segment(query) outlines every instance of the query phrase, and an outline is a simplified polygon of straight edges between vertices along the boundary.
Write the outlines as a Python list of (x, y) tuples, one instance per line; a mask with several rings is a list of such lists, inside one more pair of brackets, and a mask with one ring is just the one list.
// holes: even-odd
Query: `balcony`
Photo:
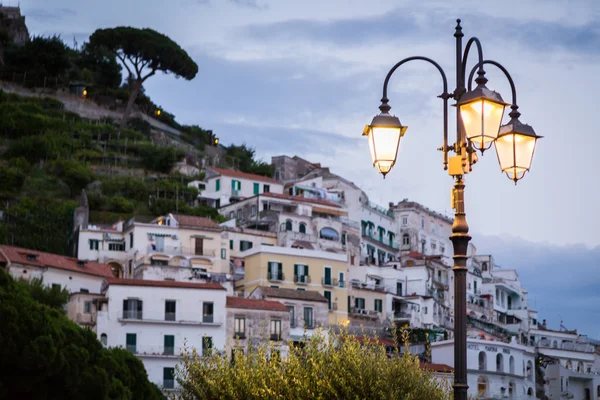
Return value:
[(174, 312), (165, 312), (165, 321), (175, 321), (176, 319), (176, 313)]
[(178, 320), (174, 313), (165, 313), (156, 315), (156, 318), (148, 317), (148, 314), (144, 318), (142, 311), (124, 311), (118, 319), (122, 322), (154, 324), (166, 324), (189, 325), (208, 325), (219, 326), (223, 324), (223, 316), (219, 315), (209, 314), (203, 316), (198, 314), (190, 315), (193, 318), (185, 319), (180, 315)]
[(411, 317), (411, 313), (403, 311), (394, 311), (394, 320), (397, 321), (410, 321)]
[(361, 308), (353, 307), (350, 310), (350, 314), (354, 316), (356, 316), (370, 318), (376, 319), (379, 318), (380, 313), (374, 310), (366, 310)]
[(294, 282), (297, 284), (306, 284), (311, 283), (311, 277), (308, 275), (294, 275)]
[(328, 287), (338, 286), (339, 283), (337, 278), (327, 278), (323, 277), (322, 280), (322, 285)]
[(343, 281), (339, 281), (339, 287), (341, 288), (345, 288), (346, 286), (346, 282), (342, 280)]
[(279, 333), (271, 333), (270, 336), (270, 340), (275, 341), (280, 341), (281, 339), (281, 334)]
[(267, 279), (270, 281), (280, 282), (285, 280), (285, 275), (281, 272), (274, 272), (269, 270), (268, 273)]
[(287, 247), (287, 241), (303, 241), (311, 243), (316, 243), (316, 236), (305, 233), (290, 231), (285, 230), (285, 227), (282, 227), (280, 232), (278, 235), (278, 245)]
[(182, 255), (183, 251), (181, 246), (169, 246), (165, 245), (161, 246), (151, 245), (151, 244), (147, 246), (147, 253), (150, 254), (155, 253), (159, 253), (171, 255)]
[(370, 239), (377, 243), (377, 244), (385, 246), (391, 248), (395, 250), (399, 250), (400, 246), (399, 242), (394, 241), (390, 241), (389, 238), (384, 237), (386, 236), (381, 236), (374, 232), (362, 230), (362, 237)]
[(165, 346), (146, 346), (126, 345), (127, 350), (135, 354), (141, 358), (150, 358), (177, 357), (183, 353), (184, 347)]
[(75, 321), (77, 324), (84, 325), (95, 325), (96, 323), (96, 317), (97, 316), (92, 313), (77, 313)]
[(143, 318), (143, 311), (123, 311), (122, 318), (124, 320), (142, 320)]

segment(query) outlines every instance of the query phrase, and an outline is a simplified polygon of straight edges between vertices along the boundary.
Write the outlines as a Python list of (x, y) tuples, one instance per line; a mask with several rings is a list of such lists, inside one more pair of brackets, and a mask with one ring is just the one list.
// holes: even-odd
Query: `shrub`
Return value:
[(60, 160), (50, 163), (48, 168), (50, 172), (54, 174), (69, 186), (72, 194), (78, 193), (90, 183), (91, 183), (94, 178), (93, 172), (84, 164), (74, 159), (69, 160)]
[(246, 354), (235, 354), (235, 362), (231, 362), (229, 357), (218, 352), (212, 352), (201, 358), (194, 349), (184, 351), (183, 364), (176, 369), (176, 378), (182, 387), (181, 399), (355, 399), (450, 400), (451, 393), (447, 385), (419, 367), (419, 359), (408, 352), (408, 342), (406, 337), (406, 350), (402, 356), (396, 348), (391, 358), (387, 355), (385, 346), (375, 341), (360, 341), (346, 332), (336, 333), (330, 330), (326, 334), (319, 330), (308, 339), (303, 347), (290, 345), (289, 355), (280, 360), (270, 357), (273, 349), (270, 341), (265, 341), (257, 347), (250, 347)]
[(121, 196), (115, 196), (110, 199), (109, 203), (109, 207), (111, 211), (119, 213), (132, 213), (134, 210), (134, 204), (125, 198)]

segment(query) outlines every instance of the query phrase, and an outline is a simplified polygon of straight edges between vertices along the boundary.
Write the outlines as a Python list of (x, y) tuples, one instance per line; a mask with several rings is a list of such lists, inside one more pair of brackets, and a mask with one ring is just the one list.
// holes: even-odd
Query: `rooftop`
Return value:
[(202, 289), (213, 290), (226, 290), (223, 286), (218, 283), (201, 283), (177, 281), (170, 281), (166, 280), (162, 281), (135, 279), (119, 279), (113, 278), (108, 280), (109, 286), (140, 286), (151, 287), (174, 288)]
[(219, 175), (226, 176), (243, 179), (266, 182), (268, 183), (281, 184), (281, 182), (271, 178), (259, 175), (247, 173), (241, 171), (212, 167), (206, 169), (214, 172)]
[(309, 290), (305, 291), (300, 291), (293, 289), (275, 288), (260, 286), (254, 290), (261, 290), (265, 297), (281, 298), (297, 300), (311, 301), (324, 302), (329, 302), (326, 298), (318, 292)]
[(420, 362), (420, 368), (430, 371), (437, 372), (447, 373), (451, 373), (455, 370), (453, 368), (445, 364), (430, 363), (424, 362)]
[(172, 214), (173, 218), (178, 222), (180, 227), (186, 227), (208, 229), (220, 230), (222, 229), (217, 223), (212, 220), (208, 218), (188, 215), (178, 214)]
[(81, 261), (76, 258), (17, 247), (5, 245), (0, 245), (0, 262), (6, 262), (43, 268), (53, 268), (91, 275), (109, 278), (114, 278), (111, 269), (108, 265), (95, 262), (85, 261)]
[(288, 310), (286, 306), (279, 302), (275, 301), (264, 300), (258, 299), (251, 299), (238, 297), (228, 296), (226, 302), (226, 306), (230, 308), (235, 308), (250, 309), (272, 311), (282, 311), (287, 312)]
[(295, 196), (283, 194), (279, 194), (270, 192), (261, 194), (261, 196), (276, 198), (288, 200), (308, 203), (321, 205), (338, 208), (342, 208), (340, 205), (330, 201), (317, 199), (307, 198), (300, 196)]

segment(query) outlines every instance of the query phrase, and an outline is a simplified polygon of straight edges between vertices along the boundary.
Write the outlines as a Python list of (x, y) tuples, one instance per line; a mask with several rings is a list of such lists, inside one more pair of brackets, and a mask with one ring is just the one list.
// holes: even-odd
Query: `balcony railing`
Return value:
[(143, 318), (143, 311), (123, 311), (122, 318), (123, 319), (127, 319), (142, 320)]
[(167, 346), (147, 346), (127, 345), (126, 348), (129, 351), (141, 357), (173, 357), (180, 356), (183, 351), (183, 347)]
[(166, 389), (174, 389), (175, 387), (175, 379), (164, 379), (163, 382), (163, 388)]
[(297, 284), (306, 284), (311, 283), (311, 277), (308, 275), (295, 275), (294, 278), (294, 282)]
[(175, 321), (176, 319), (176, 313), (174, 312), (165, 312), (165, 321)]
[(361, 316), (365, 317), (376, 318), (380, 315), (378, 312), (374, 310), (367, 310), (360, 308), (355, 307), (351, 307), (350, 313), (357, 316)]
[(234, 339), (245, 339), (246, 337), (246, 333), (244, 332), (234, 332)]
[(339, 282), (339, 287), (341, 288), (345, 288), (346, 286), (346, 282), (342, 280), (340, 281)]
[(323, 277), (322, 280), (322, 285), (325, 286), (331, 287), (332, 286), (338, 286), (338, 282), (339, 283), (337, 278), (327, 278)]
[(172, 255), (182, 255), (183, 253), (181, 246), (170, 246), (164, 245), (160, 246), (154, 245), (148, 245), (147, 250), (148, 253), (160, 253)]
[(397, 320), (410, 320), (411, 318), (411, 313), (406, 312), (402, 311), (395, 311), (394, 314), (394, 319)]
[(362, 232), (362, 236), (365, 237), (369, 238), (381, 244), (392, 248), (397, 250), (401, 248), (399, 242), (394, 241), (390, 241), (388, 237), (384, 236), (380, 236), (380, 235), (376, 233), (371, 231), (367, 231), (363, 230)]
[(362, 201), (364, 202), (362, 203), (371, 209), (380, 213), (381, 214), (385, 215), (385, 216), (393, 218), (394, 216), (393, 212), (390, 210), (378, 205), (377, 204), (370, 201)]
[(276, 334), (278, 333), (274, 334), (272, 333), (270, 336), (270, 340), (275, 341), (280, 341), (281, 339), (281, 334)]
[(203, 323), (214, 323), (215, 321), (214, 315), (212, 314), (205, 314), (207, 315), (203, 315), (202, 320)]
[(268, 273), (268, 280), (273, 281), (281, 281), (285, 280), (285, 275), (281, 272), (274, 272), (269, 270)]

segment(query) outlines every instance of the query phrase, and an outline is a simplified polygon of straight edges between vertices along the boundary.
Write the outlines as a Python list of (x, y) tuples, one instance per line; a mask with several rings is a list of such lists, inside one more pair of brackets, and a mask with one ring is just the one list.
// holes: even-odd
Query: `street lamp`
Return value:
[[(403, 59), (392, 67), (385, 78), (379, 114), (364, 128), (363, 135), (367, 137), (374, 167), (385, 177), (395, 165), (400, 141), (407, 129), (396, 116), (391, 115), (387, 89), (390, 78), (400, 66), (410, 61), (419, 60), (428, 62), (437, 68), (442, 77), (443, 91), (438, 97), (443, 100), (443, 144), (438, 150), (442, 151), (444, 168), (454, 180), (454, 187), (452, 191), (452, 206), (455, 211), (451, 239), (454, 250), (453, 265), (455, 291), (454, 308), (455, 333), (454, 338), (454, 400), (463, 400), (467, 398), (466, 298), (467, 250), (470, 239), (464, 204), (464, 183), (463, 176), (471, 172), (472, 166), (478, 161), (476, 150), (483, 152), (494, 144), (501, 170), (516, 184), (530, 169), (536, 143), (539, 138), (531, 126), (520, 123), (514, 82), (506, 69), (500, 64), (492, 60), (484, 60), (481, 42), (475, 37), (469, 39), (463, 51), (462, 41), (463, 35), (459, 19), (454, 34), (456, 41), (456, 87), (452, 93), (448, 92), (447, 76), (439, 64), (427, 57), (416, 56)], [(511, 86), (512, 104), (505, 103), (500, 95), (486, 87), (487, 80), (483, 68), (484, 64), (494, 65), (504, 73)], [(456, 142), (448, 144), (448, 101), (453, 98), (458, 108), (456, 126)], [(469, 51), (473, 43), (477, 46), (478, 60), (466, 80), (466, 67)], [(501, 126), (507, 104), (511, 106), (510, 121), (505, 125)], [(478, 75), (475, 80), (477, 87), (472, 90), (471, 85), (476, 70)], [(449, 152), (456, 154), (449, 158)]]

